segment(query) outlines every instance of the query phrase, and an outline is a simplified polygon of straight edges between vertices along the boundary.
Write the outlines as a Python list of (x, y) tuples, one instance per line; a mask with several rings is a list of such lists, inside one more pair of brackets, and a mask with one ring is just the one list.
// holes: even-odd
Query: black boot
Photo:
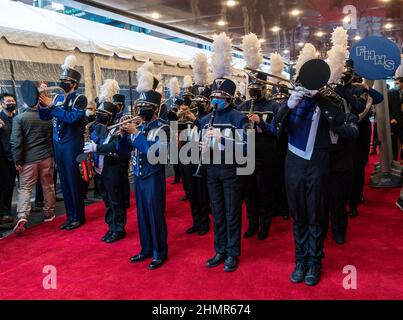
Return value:
[(309, 266), (304, 279), (306, 285), (311, 286), (313, 286), (319, 283), (320, 279), (320, 272), (321, 268), (320, 265), (316, 264), (313, 264)]
[(244, 234), (244, 238), (249, 238), (251, 237), (258, 232), (258, 226), (253, 225), (249, 225), (248, 229), (247, 230)]
[(298, 264), (297, 262), (294, 270), (291, 275), (290, 279), (292, 283), (300, 283), (303, 281), (304, 281), (307, 270), (306, 264), (304, 263), (299, 262)]
[(345, 243), (346, 239), (345, 241), (345, 234), (340, 232), (336, 232), (338, 233), (333, 233), (333, 237), (336, 243), (340, 245)]
[(350, 212), (348, 212), (348, 216), (351, 218), (354, 218), (358, 216), (358, 211), (356, 207), (352, 207), (354, 208), (350, 208)]

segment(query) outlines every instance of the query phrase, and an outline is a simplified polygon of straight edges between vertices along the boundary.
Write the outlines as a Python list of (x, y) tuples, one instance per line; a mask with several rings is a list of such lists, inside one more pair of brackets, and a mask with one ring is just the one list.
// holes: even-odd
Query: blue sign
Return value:
[(377, 80), (384, 79), (394, 74), (401, 62), (400, 51), (396, 44), (385, 37), (379, 36), (370, 36), (360, 41), (353, 46), (350, 51), (350, 59), (352, 59), (354, 63), (354, 71), (363, 78), (370, 80)]

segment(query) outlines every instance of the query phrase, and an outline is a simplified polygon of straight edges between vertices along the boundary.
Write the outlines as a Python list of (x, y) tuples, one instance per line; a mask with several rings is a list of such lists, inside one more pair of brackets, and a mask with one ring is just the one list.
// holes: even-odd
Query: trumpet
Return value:
[[(298, 91), (298, 89), (296, 89), (297, 83), (293, 81), (279, 76), (264, 72), (260, 71), (247, 67), (246, 70), (252, 71), (251, 73), (248, 73), (249, 76), (253, 78), (255, 82), (262, 84), (269, 85), (283, 89), (287, 90)], [(268, 76), (279, 80), (283, 82), (291, 83), (291, 87), (278, 83), (273, 82), (268, 80), (264, 80), (258, 79), (252, 72), (260, 72)]]
[(196, 103), (192, 102), (192, 103), (190, 106), (182, 105), (176, 113), (178, 119), (178, 123), (182, 123), (186, 122), (187, 116), (187, 115), (189, 112), (196, 113), (197, 111), (197, 107)]
[[(47, 87), (39, 88), (38, 91), (39, 95), (44, 94), (48, 97), (52, 98), (53, 102), (55, 106), (60, 106), (64, 104), (66, 99), (66, 95), (65, 92), (61, 87), (57, 86), (50, 86), (52, 87)], [(57, 98), (55, 101), (55, 97), (57, 96)]]
[(144, 122), (142, 118), (138, 116), (134, 116), (128, 115), (122, 117), (120, 122), (109, 126), (107, 128), (108, 132), (109, 131), (113, 129), (132, 122), (137, 126), (141, 125)]

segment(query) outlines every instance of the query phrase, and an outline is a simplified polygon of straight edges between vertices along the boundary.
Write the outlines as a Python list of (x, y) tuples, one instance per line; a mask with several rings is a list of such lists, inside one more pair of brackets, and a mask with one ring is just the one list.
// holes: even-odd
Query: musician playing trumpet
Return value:
[(117, 142), (117, 151), (122, 154), (130, 155), (133, 150), (133, 170), (138, 221), (141, 251), (129, 259), (133, 264), (153, 257), (148, 269), (153, 270), (162, 266), (168, 255), (167, 234), (167, 226), (165, 216), (166, 196), (165, 166), (163, 161), (151, 162), (152, 157), (167, 153), (167, 146), (169, 139), (169, 127), (157, 117), (161, 101), (161, 94), (152, 89), (152, 74), (144, 71), (138, 75), (139, 79), (137, 90), (140, 94), (137, 104), (138, 114), (142, 121), (142, 124), (128, 123), (120, 127), (120, 136)]
[(129, 184), (128, 177), (129, 155), (117, 153), (116, 145), (119, 135), (119, 129), (116, 127), (108, 131), (107, 126), (113, 124), (116, 116), (119, 111), (118, 107), (114, 104), (110, 102), (103, 102), (96, 113), (96, 125), (90, 136), (90, 141), (86, 142), (83, 151), (92, 154), (96, 176), (95, 182), (98, 190), (105, 204), (105, 221), (108, 226), (107, 233), (100, 239), (107, 243), (113, 243), (125, 237), (126, 233), (125, 229), (127, 204), (129, 203), (129, 194), (125, 188)]

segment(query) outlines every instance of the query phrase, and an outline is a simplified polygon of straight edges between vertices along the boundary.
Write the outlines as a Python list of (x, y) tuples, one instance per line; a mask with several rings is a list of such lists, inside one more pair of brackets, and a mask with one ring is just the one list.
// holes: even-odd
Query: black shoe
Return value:
[(399, 198), (398, 198), (396, 202), (395, 203), (396, 206), (402, 211), (403, 211), (403, 200)]
[(350, 218), (354, 218), (358, 216), (358, 212), (357, 208), (352, 208), (351, 208), (349, 213), (348, 211), (348, 215)]
[(150, 271), (151, 270), (154, 270), (162, 266), (165, 260), (166, 259), (161, 260), (153, 259), (149, 266)]
[(186, 230), (187, 235), (188, 234), (192, 234), (197, 232), (201, 229), (198, 227), (196, 227), (194, 226)]
[(364, 203), (365, 202), (365, 198), (362, 196), (360, 196), (359, 199), (359, 203)]
[(0, 224), (16, 223), (15, 222), (15, 218), (10, 215), (1, 215), (0, 218)]
[(59, 196), (56, 196), (56, 202), (59, 202), (64, 201), (64, 198)]
[(341, 233), (337, 233), (333, 234), (333, 237), (336, 243), (340, 245), (345, 243), (346, 242), (345, 237), (345, 235)]
[(125, 234), (121, 233), (111, 233), (111, 235), (107, 238), (105, 242), (108, 243), (112, 243), (122, 239), (125, 238)]
[(101, 241), (105, 242), (107, 238), (109, 238), (112, 233), (112, 232), (108, 230), (105, 235), (101, 238)]
[(39, 201), (41, 202), (35, 202), (35, 207), (39, 208), (43, 208), (44, 206), (44, 202), (43, 202)]
[(224, 267), (224, 271), (227, 272), (232, 272), (236, 270), (238, 265), (238, 257), (228, 256), (225, 261)]
[(226, 257), (224, 254), (216, 254), (214, 257), (209, 259), (206, 263), (206, 267), (211, 268), (216, 267), (225, 261)]
[(66, 228), (66, 230), (71, 231), (69, 230), (73, 230), (79, 228), (82, 224), (83, 226), (83, 222), (79, 221), (74, 221), (76, 222), (71, 222)]
[(249, 226), (247, 230), (244, 234), (244, 238), (249, 238), (251, 237), (258, 232), (258, 227), (253, 226)]
[(302, 263), (297, 263), (294, 270), (291, 275), (290, 279), (292, 283), (300, 283), (304, 281), (307, 270), (306, 265)]
[(208, 227), (210, 226), (204, 226), (206, 227), (201, 227), (198, 233), (198, 235), (202, 235), (201, 236), (206, 234), (208, 233), (210, 228)]
[(135, 263), (142, 261), (151, 257), (151, 254), (148, 255), (140, 253), (140, 254), (133, 256), (130, 258), (130, 262)]
[(260, 229), (259, 233), (258, 234), (258, 240), (263, 240), (267, 238), (269, 234), (269, 231), (270, 227), (264, 226), (263, 225)]
[(282, 215), (282, 216), (284, 220), (288, 220), (289, 218), (289, 213), (285, 213), (283, 214)]
[(306, 285), (311, 286), (313, 286), (319, 283), (320, 279), (320, 271), (321, 267), (319, 265), (315, 264), (308, 267), (308, 271), (306, 273), (304, 280)]
[(62, 230), (66, 229), (70, 224), (71, 222), (71, 220), (67, 220), (66, 222), (59, 226), (61, 227), (58, 227)]

